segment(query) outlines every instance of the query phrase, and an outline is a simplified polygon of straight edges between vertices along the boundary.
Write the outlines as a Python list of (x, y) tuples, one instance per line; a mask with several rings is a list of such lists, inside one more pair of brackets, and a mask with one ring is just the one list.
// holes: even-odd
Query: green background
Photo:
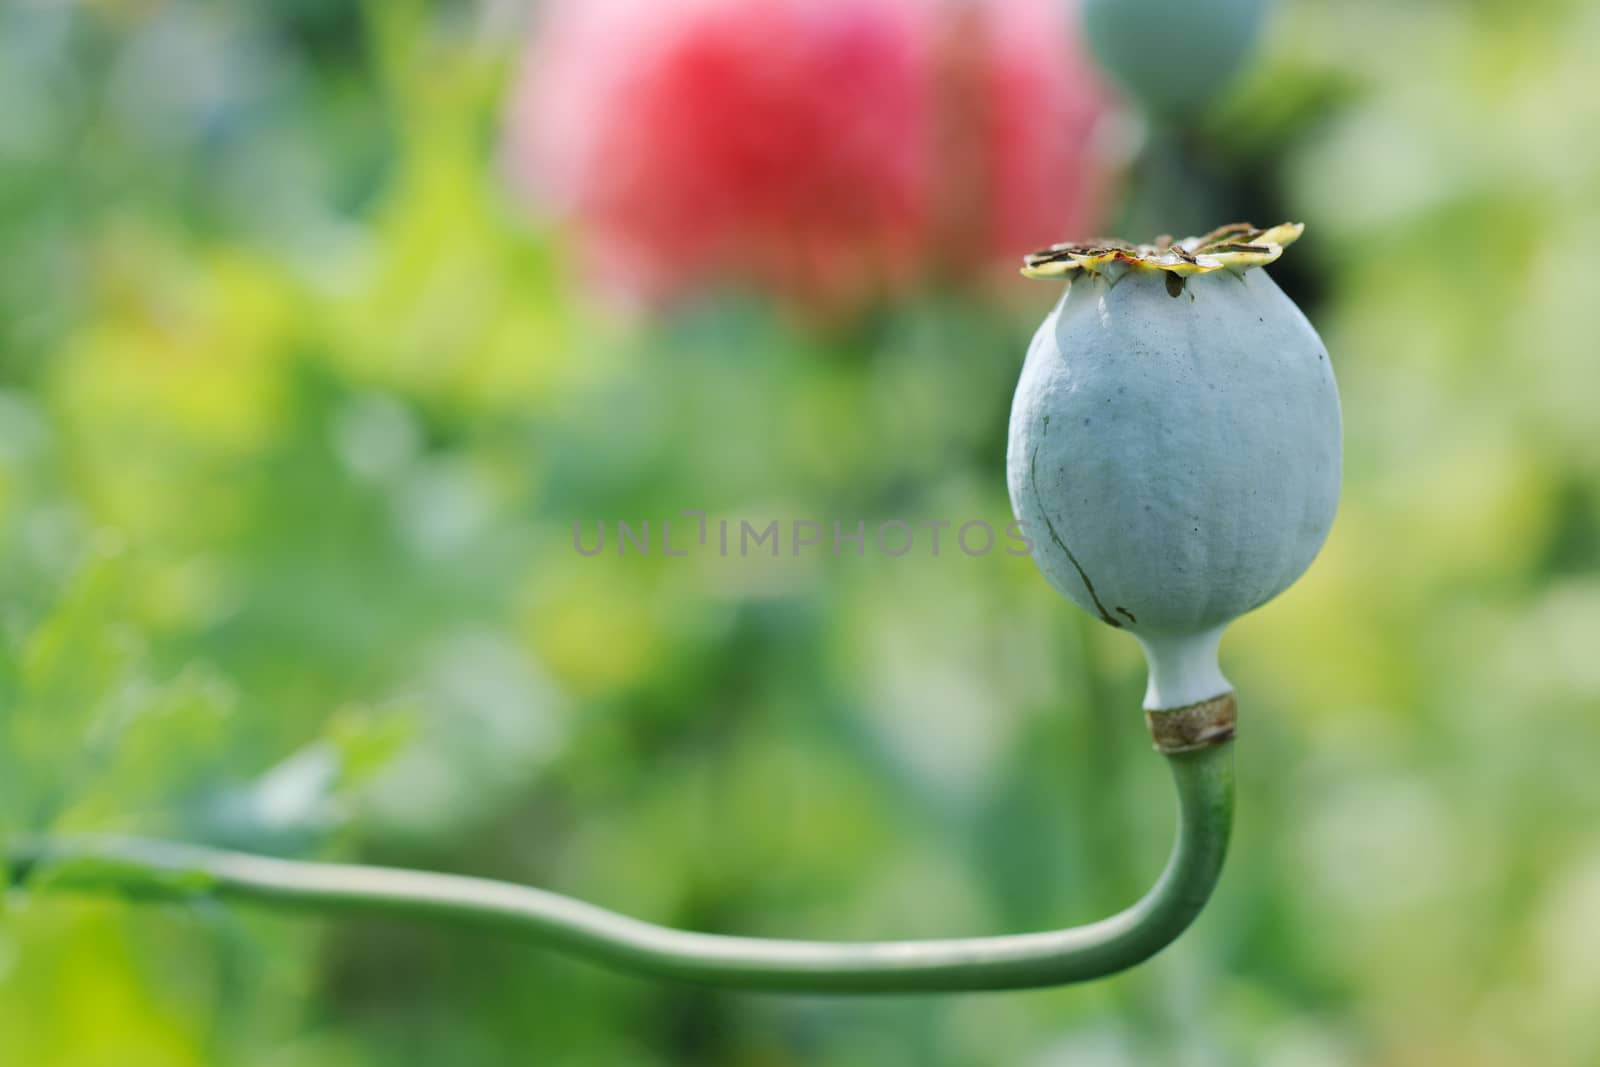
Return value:
[[(843, 330), (811, 331), (755, 300), (718, 299), (656, 319), (618, 317), (573, 274), (567, 238), (530, 221), (499, 178), (500, 125), (519, 34), (499, 6), (12, 2), (0, 19), (0, 835), (51, 829), (147, 832), (245, 848), (487, 874), (554, 888), (666, 923), (734, 932), (852, 938), (998, 932), (1089, 920), (1124, 904), (1153, 879), (1170, 841), (1171, 793), (1139, 719), (1144, 668), (1133, 642), (1070, 609), (1023, 558), (812, 556), (782, 561), (576, 556), (573, 520), (660, 520), (692, 507), (716, 516), (1010, 520), (1002, 474), (1006, 410), (1028, 334), (1054, 293), (1020, 279), (1003, 297), (930, 291)], [(1309, 227), (1276, 274), (1301, 300), (1333, 352), (1346, 414), (1346, 494), (1326, 550), (1291, 592), (1230, 630), (1223, 659), (1241, 694), (1240, 823), (1222, 891), (1192, 932), (1148, 967), (1086, 988), (961, 998), (779, 998), (649, 984), (485, 935), (14, 892), (0, 913), (0, 1064), (135, 1067), (545, 1064), (1580, 1065), (1600, 1062), (1600, 304), (1592, 262), (1600, 241), (1600, 7), (1582, 0), (1297, 3), (1282, 4), (1251, 75), (1195, 135), (1207, 207)], [(1144, 214), (1188, 222), (1194, 207), (1147, 184)]]

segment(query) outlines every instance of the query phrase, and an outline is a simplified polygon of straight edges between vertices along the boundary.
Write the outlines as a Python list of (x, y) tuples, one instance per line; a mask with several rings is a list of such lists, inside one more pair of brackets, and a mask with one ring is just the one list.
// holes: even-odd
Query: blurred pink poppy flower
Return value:
[(574, 222), (581, 249), (601, 281), (653, 302), (711, 285), (754, 285), (815, 311), (854, 308), (934, 275), (964, 275), (1054, 241), (1085, 234), (1097, 224), (1108, 182), (1096, 132), (1107, 112), (1107, 98), (1072, 37), (1069, 5), (1055, 0), (550, 0), (518, 90), (510, 141), (514, 171), (542, 209)]

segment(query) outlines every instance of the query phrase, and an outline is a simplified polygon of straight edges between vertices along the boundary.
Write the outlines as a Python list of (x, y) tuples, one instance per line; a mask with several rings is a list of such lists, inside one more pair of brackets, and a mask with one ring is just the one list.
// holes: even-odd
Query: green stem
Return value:
[(1109, 918), (1085, 926), (1049, 932), (970, 939), (850, 943), (773, 940), (686, 932), (643, 922), (547, 891), (477, 878), (385, 868), (292, 861), (148, 840), (100, 837), (43, 839), (12, 848), (9, 878), (18, 883), (164, 899), (228, 898), (296, 910), (368, 913), (479, 927), (544, 943), (619, 968), (667, 978), (754, 989), (826, 992), (973, 991), (1045, 986), (1089, 980), (1122, 971), (1151, 957), (1179, 936), (1202, 910), (1219, 878), (1230, 833), (1233, 802), (1232, 744), (1168, 755), (1178, 793), (1179, 822), (1175, 847), (1159, 880), (1141, 900)]

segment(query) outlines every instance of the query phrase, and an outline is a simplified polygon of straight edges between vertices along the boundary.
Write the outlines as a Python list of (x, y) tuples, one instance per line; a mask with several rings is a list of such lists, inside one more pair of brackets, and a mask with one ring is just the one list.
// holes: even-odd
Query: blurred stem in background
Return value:
[(1233, 802), (1232, 740), (1191, 752), (1167, 753), (1178, 795), (1178, 829), (1170, 860), (1155, 886), (1134, 905), (1098, 923), (1058, 931), (986, 938), (864, 943), (771, 940), (685, 932), (647, 923), (546, 891), (496, 881), (399, 869), (283, 860), (150, 840), (102, 837), (42, 839), (13, 848), (7, 881), (47, 889), (91, 890), (154, 899), (233, 899), (299, 910), (379, 914), (488, 929), (531, 939), (620, 968), (665, 978), (753, 989), (850, 993), (996, 990), (1065, 984), (1112, 975), (1152, 957), (1185, 930), (1204, 907), (1220, 877), (1231, 829)]
[(1137, 240), (1148, 240), (1162, 234), (1176, 236), (1206, 232), (1217, 224), (1218, 219), (1231, 218), (1227, 206), (1230, 199), (1225, 180), (1207, 169), (1203, 155), (1190, 144), (1199, 134), (1178, 126), (1153, 121), (1148, 128), (1144, 148), (1133, 165), (1115, 233)]

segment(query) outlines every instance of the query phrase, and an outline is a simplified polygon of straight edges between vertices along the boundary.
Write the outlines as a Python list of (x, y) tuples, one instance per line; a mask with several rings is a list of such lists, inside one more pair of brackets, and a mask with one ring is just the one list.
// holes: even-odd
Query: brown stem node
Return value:
[(1236, 736), (1236, 703), (1234, 694), (1229, 692), (1212, 699), (1173, 709), (1146, 709), (1146, 720), (1157, 750), (1168, 755), (1196, 751), (1230, 741)]

